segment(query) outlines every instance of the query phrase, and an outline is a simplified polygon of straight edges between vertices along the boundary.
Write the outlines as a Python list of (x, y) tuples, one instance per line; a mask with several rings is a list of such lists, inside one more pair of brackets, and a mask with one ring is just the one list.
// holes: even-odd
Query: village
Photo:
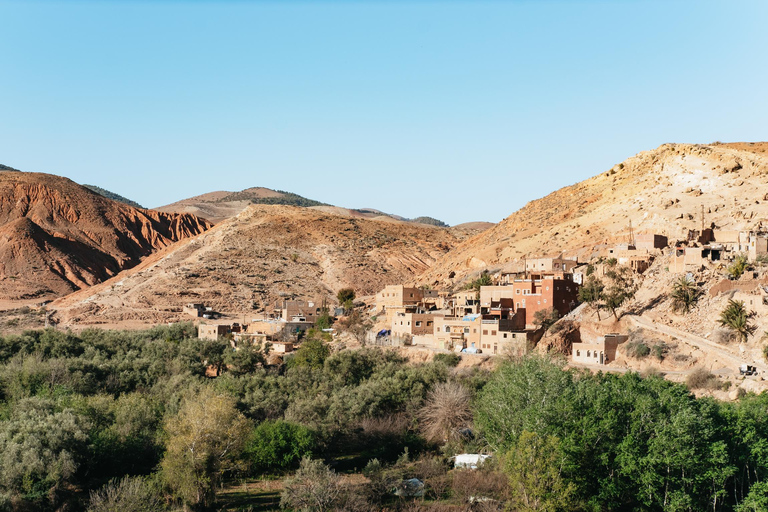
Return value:
[[(407, 347), (488, 356), (522, 356), (534, 349), (554, 322), (573, 317), (577, 308), (584, 314), (585, 300), (580, 291), (591, 276), (605, 276), (618, 269), (637, 282), (656, 260), (671, 275), (683, 276), (692, 281), (698, 272), (709, 269), (724, 276), (711, 290), (712, 294), (725, 293), (744, 304), (750, 314), (760, 316), (768, 313), (768, 287), (760, 286), (756, 272), (735, 280), (727, 275), (727, 267), (740, 257), (751, 264), (768, 259), (768, 233), (760, 229), (753, 231), (726, 231), (707, 228), (689, 231), (687, 238), (670, 244), (667, 236), (653, 233), (633, 234), (630, 226), (630, 234), (625, 242), (595, 246), (591, 251), (524, 259), (513, 271), (482, 272), (474, 281), (462, 283), (453, 290), (398, 284), (387, 285), (374, 296), (357, 303), (357, 309), (370, 321), (359, 341), (363, 344), (394, 347)], [(244, 340), (263, 345), (269, 342), (272, 355), (284, 356), (297, 348), (307, 330), (315, 327), (320, 316), (342, 317), (351, 312), (343, 307), (329, 308), (323, 303), (304, 300), (283, 300), (276, 303), (273, 311), (264, 316), (227, 323), (215, 321), (219, 314), (201, 304), (187, 304), (183, 313), (202, 319), (198, 329), (199, 338), (213, 340), (228, 337), (235, 348)], [(615, 324), (615, 328), (626, 332), (583, 332), (566, 350), (572, 364), (585, 366), (606, 365), (616, 360), (629, 336), (622, 324)], [(337, 336), (336, 329), (324, 325), (326, 333)]]

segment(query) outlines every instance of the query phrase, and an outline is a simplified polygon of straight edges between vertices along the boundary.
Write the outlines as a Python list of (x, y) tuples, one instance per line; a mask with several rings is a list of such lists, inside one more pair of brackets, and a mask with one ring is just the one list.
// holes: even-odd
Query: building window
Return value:
[(504, 340), (505, 339), (508, 337), (507, 333), (504, 333), (503, 336)]
[(520, 290), (518, 288), (516, 291), (517, 296), (518, 295), (520, 294)]
[(482, 331), (483, 335), (488, 335), (488, 331), (486, 330), (484, 330)]
[(465, 327), (464, 329), (464, 333), (469, 334), (469, 332), (470, 332), (468, 327)]
[(420, 321), (416, 321), (415, 324), (416, 327), (421, 327), (422, 322)]
[(493, 330), (491, 331), (491, 335), (495, 336), (497, 333), (497, 331)]
[(547, 302), (547, 299), (543, 299), (543, 301), (546, 305)]
[(427, 327), (431, 327), (433, 324), (433, 322), (431, 321), (427, 321)]

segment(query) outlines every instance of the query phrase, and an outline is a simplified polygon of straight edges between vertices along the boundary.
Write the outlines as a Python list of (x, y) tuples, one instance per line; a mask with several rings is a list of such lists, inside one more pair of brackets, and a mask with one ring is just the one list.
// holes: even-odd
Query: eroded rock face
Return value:
[(197, 235), (211, 227), (210, 222), (188, 214), (173, 214), (139, 209), (107, 199), (65, 178), (39, 173), (3, 172), (0, 176), (0, 300), (54, 298), (97, 283), (137, 264), (143, 258), (182, 239)]

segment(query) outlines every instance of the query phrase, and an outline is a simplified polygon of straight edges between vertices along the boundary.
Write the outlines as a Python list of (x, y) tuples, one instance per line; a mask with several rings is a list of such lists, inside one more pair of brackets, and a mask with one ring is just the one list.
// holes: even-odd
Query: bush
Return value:
[(332, 509), (338, 504), (342, 496), (342, 487), (340, 479), (333, 470), (329, 468), (319, 460), (313, 460), (306, 457), (301, 460), (300, 467), (292, 478), (286, 479), (281, 496), (281, 506), (285, 508), (293, 508), (298, 510), (321, 511)]
[(450, 367), (456, 367), (461, 360), (461, 355), (454, 353), (438, 353), (434, 355), (433, 360), (435, 362), (442, 363)]
[(141, 477), (125, 477), (119, 480), (113, 480), (97, 491), (91, 491), (88, 512), (157, 512), (166, 508), (159, 491), (152, 483)]
[(726, 384), (721, 381), (714, 375), (704, 368), (698, 367), (691, 372), (686, 379), (686, 384), (690, 390), (698, 389), (715, 390), (724, 389)]
[(316, 447), (316, 437), (314, 432), (302, 425), (280, 420), (263, 422), (255, 428), (246, 444), (244, 452), (254, 471), (258, 473), (273, 470), (282, 470), (290, 468), (299, 462), (302, 458), (311, 456)]
[(624, 347), (624, 352), (626, 353), (627, 357), (631, 357), (637, 359), (641, 359), (647, 357), (651, 352), (650, 347), (644, 342), (640, 340), (631, 340), (626, 343)]

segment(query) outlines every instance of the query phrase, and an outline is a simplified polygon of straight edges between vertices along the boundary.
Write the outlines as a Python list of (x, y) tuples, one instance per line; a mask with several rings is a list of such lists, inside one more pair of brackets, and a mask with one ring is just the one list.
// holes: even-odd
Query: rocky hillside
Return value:
[(186, 302), (202, 302), (237, 319), (269, 310), (277, 299), (288, 297), (317, 300), (332, 299), (340, 288), (351, 287), (360, 296), (373, 294), (387, 284), (411, 282), (462, 240), (447, 229), (406, 222), (362, 219), (326, 213), (314, 209), (284, 206), (252, 205), (236, 216), (222, 222), (204, 234), (181, 243), (148, 259), (140, 265), (98, 286), (71, 295), (53, 303), (58, 319), (67, 325), (99, 323), (128, 326), (133, 322), (149, 324), (183, 319), (181, 309)]
[[(450, 283), (487, 268), (512, 268), (520, 258), (565, 252), (586, 255), (598, 244), (627, 240), (631, 221), (634, 233), (649, 232), (665, 234), (672, 240), (685, 238), (689, 229), (700, 229), (703, 221), (706, 227), (713, 225), (721, 229), (741, 229), (768, 224), (768, 143), (735, 143), (706, 145), (668, 144), (638, 154), (588, 180), (561, 189), (541, 199), (532, 201), (494, 227), (467, 240), (437, 263), (421, 277), (421, 283)], [(456, 278), (448, 279), (453, 271)]]
[(62, 177), (40, 173), (0, 172), (0, 300), (49, 299), (93, 285), (139, 263), (141, 259), (179, 240), (199, 234), (210, 227), (209, 223), (190, 215), (170, 214), (134, 208), (108, 199)]

